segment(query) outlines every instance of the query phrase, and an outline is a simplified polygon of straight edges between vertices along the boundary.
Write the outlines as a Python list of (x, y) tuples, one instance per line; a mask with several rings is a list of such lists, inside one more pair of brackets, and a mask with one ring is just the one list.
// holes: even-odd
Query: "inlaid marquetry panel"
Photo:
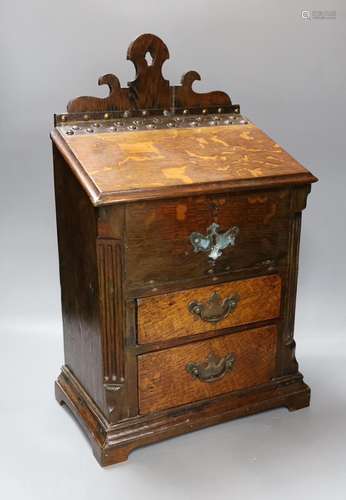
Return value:
[(65, 136), (64, 139), (77, 159), (100, 192), (128, 191), (134, 189), (143, 189), (245, 179), (269, 178), (275, 176), (283, 176), (306, 173), (305, 169), (268, 136), (254, 125), (249, 123), (245, 125), (191, 128), (117, 133), (101, 133), (85, 135)]

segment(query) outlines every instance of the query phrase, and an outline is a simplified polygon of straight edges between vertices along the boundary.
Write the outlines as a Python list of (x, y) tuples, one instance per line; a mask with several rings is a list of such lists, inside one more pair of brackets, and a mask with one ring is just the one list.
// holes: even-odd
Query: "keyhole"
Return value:
[(148, 66), (152, 66), (153, 62), (153, 58), (150, 52), (148, 50), (145, 55), (145, 58)]

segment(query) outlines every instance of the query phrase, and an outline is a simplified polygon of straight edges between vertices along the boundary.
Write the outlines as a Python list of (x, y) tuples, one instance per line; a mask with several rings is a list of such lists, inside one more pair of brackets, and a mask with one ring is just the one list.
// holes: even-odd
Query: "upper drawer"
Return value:
[(126, 209), (126, 244), (127, 250), (126, 264), (127, 284), (129, 289), (154, 288), (162, 284), (184, 280), (190, 280), (213, 276), (243, 269), (263, 270), (260, 265), (270, 260), (277, 260), (287, 253), (289, 196), (288, 190), (274, 190), (266, 192), (241, 194), (227, 194), (211, 196), (199, 196), (174, 200), (153, 201), (129, 204)]
[(211, 286), (144, 298), (138, 300), (138, 343), (146, 343), (167, 340), (174, 338), (197, 334), (209, 331), (233, 327), (239, 325), (268, 320), (278, 317), (280, 312), (281, 279), (276, 274), (257, 278), (226, 283), (216, 286)]

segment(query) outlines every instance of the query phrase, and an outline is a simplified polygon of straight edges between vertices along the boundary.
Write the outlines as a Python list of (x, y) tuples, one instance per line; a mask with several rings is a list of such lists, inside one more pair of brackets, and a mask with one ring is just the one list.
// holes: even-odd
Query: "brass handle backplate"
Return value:
[(234, 246), (236, 238), (239, 232), (239, 226), (234, 226), (223, 233), (219, 233), (220, 226), (214, 222), (207, 229), (207, 236), (197, 232), (191, 233), (190, 240), (195, 252), (208, 252), (208, 257), (213, 260), (217, 259), (222, 255), (222, 251), (229, 246)]
[(235, 362), (235, 355), (231, 353), (222, 358), (218, 357), (213, 352), (208, 355), (207, 361), (199, 363), (195, 363), (191, 362), (186, 365), (186, 371), (191, 374), (192, 377), (201, 380), (199, 381), (210, 383), (219, 380), (232, 370)]
[(199, 317), (201, 320), (212, 323), (216, 323), (226, 318), (230, 314), (234, 311), (240, 299), (239, 295), (237, 294), (231, 296), (222, 301), (222, 300), (219, 294), (215, 292), (207, 302), (205, 303), (195, 301), (191, 302), (188, 306), (189, 311), (193, 314)]

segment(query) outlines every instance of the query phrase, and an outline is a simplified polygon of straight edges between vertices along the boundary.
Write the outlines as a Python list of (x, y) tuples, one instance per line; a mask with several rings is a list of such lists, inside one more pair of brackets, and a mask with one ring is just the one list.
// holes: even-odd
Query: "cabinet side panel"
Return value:
[(65, 363), (93, 399), (100, 407), (104, 408), (104, 397), (102, 367), (102, 352), (100, 331), (97, 264), (96, 247), (96, 213), (87, 196), (57, 149), (53, 145), (54, 165), (54, 171), (60, 274), (65, 358)]
[(282, 322), (279, 353), (279, 374), (282, 376), (298, 373), (298, 364), (295, 355), (294, 327), (298, 276), (300, 239), (302, 211), (306, 208), (307, 198), (310, 191), (310, 185), (306, 185), (298, 188), (292, 188), (290, 198), (289, 234), (287, 250), (287, 265), (283, 282), (282, 307)]

